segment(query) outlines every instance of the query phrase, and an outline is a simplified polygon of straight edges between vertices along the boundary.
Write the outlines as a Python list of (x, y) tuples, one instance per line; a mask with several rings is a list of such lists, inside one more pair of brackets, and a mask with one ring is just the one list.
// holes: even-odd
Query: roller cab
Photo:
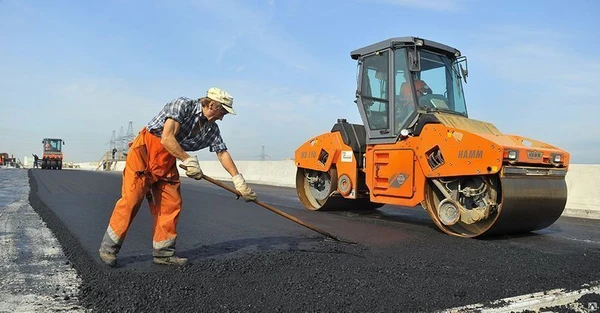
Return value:
[(296, 150), (295, 161), (298, 168), (296, 182), (298, 196), (306, 208), (312, 210), (341, 209), (372, 209), (388, 204), (407, 207), (422, 206), (441, 230), (451, 235), (463, 237), (475, 237), (483, 235), (520, 233), (544, 228), (555, 222), (564, 210), (567, 195), (565, 179), (571, 155), (562, 149), (534, 139), (501, 133), (493, 124), (469, 118), (462, 86), (468, 75), (467, 59), (458, 50), (439, 43), (414, 37), (391, 38), (354, 51), (350, 54), (358, 63), (356, 102), (363, 124), (351, 124), (342, 119), (338, 120), (330, 132), (311, 138)]

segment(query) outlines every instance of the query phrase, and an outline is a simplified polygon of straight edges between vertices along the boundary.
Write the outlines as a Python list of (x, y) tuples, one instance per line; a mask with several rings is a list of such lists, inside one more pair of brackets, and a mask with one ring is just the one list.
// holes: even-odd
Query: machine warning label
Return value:
[(353, 152), (351, 151), (342, 151), (341, 158), (341, 162), (352, 162)]

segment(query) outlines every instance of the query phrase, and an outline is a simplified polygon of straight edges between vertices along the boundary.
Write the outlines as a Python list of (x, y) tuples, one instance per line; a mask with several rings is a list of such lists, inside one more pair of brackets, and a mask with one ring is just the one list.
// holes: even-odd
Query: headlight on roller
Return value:
[(555, 163), (561, 163), (563, 161), (562, 156), (561, 154), (553, 154), (552, 157), (552, 162)]
[(518, 152), (515, 150), (508, 150), (505, 154), (505, 159), (512, 160), (516, 160), (518, 156)]

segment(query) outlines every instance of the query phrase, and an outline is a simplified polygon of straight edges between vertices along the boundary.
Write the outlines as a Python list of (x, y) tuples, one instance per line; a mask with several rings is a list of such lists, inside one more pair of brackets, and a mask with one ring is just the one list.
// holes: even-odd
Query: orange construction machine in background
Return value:
[(0, 153), (0, 166), (10, 168), (22, 168), (23, 165), (21, 163), (18, 159), (13, 156), (15, 155), (10, 155), (10, 157), (8, 153)]
[(15, 161), (14, 157), (10, 157), (8, 153), (0, 153), (0, 165), (7, 165), (11, 162), (13, 162)]
[(43, 155), (41, 159), (41, 169), (62, 169), (63, 165), (63, 158), (62, 147), (65, 143), (62, 139), (46, 138), (42, 140), (43, 148)]
[(565, 208), (567, 193), (565, 178), (568, 169), (570, 154), (556, 147), (533, 139), (501, 133), (494, 125), (469, 118), (462, 86), (468, 74), (467, 61), (459, 50), (436, 42), (414, 37), (388, 39), (351, 52), (351, 57), (358, 62), (356, 102), (364, 125), (351, 124), (340, 118), (331, 131), (308, 140), (295, 151), (295, 163), (297, 167), (296, 187), (299, 198), (308, 210), (343, 209), (375, 209), (386, 204), (412, 207), (421, 204), (438, 227), (447, 234), (463, 237), (475, 237), (480, 235), (521, 233), (545, 228), (557, 220)]

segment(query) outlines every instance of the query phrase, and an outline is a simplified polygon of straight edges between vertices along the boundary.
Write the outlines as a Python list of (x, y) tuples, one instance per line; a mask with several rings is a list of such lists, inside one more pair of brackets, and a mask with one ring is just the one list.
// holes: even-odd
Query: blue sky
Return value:
[[(600, 112), (597, 93), (600, 88), (600, 23), (595, 15), (600, 11), (600, 2), (592, 0), (559, 1), (415, 0), (251, 0), (246, 1), (212, 0), (168, 1), (164, 0), (50, 1), (0, 0), (0, 152), (7, 152), (21, 159), (34, 153), (41, 154), (41, 140), (45, 137), (63, 137), (66, 160), (76, 162), (97, 161), (108, 148), (113, 130), (117, 133), (131, 122), (136, 133), (169, 101), (180, 96), (201, 97), (211, 85), (224, 88), (233, 95), (237, 116), (227, 116), (220, 123), (222, 134), (235, 160), (257, 160), (263, 146), (271, 161), (291, 158), (296, 148), (311, 137), (329, 131), (337, 118), (345, 118), (354, 123), (361, 123), (354, 101), (356, 64), (349, 56), (350, 51), (390, 37), (417, 36), (437, 41), (460, 49), (469, 59), (469, 80), (465, 88), (470, 117), (494, 123), (502, 132), (532, 137), (570, 151), (573, 163), (600, 163)], [(201, 160), (216, 160), (215, 155), (205, 150), (197, 153)]]

